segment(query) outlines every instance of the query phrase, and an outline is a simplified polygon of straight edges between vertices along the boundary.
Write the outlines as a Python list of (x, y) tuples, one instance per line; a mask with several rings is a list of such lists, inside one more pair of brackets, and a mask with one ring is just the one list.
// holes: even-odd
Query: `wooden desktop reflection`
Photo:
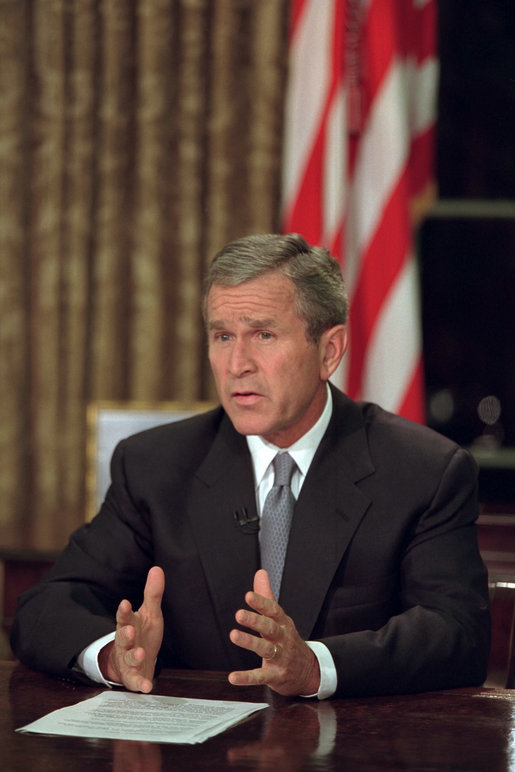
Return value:
[(225, 674), (167, 670), (159, 678), (155, 690), (157, 694), (215, 699), (237, 699), (268, 702), (270, 707), (220, 735), (198, 745), (174, 745), (15, 734), (13, 730), (53, 710), (94, 696), (99, 690), (37, 674), (16, 663), (4, 662), (0, 664), (0, 737), (3, 769), (99, 770), (161, 772), (166, 769), (194, 769), (206, 767), (213, 769), (279, 770), (390, 769), (429, 769), (504, 770), (512, 768), (515, 754), (512, 738), (515, 728), (515, 692), (491, 689), (466, 689), (386, 698), (336, 699), (323, 702), (285, 699), (273, 694), (266, 688), (236, 689), (228, 684)]

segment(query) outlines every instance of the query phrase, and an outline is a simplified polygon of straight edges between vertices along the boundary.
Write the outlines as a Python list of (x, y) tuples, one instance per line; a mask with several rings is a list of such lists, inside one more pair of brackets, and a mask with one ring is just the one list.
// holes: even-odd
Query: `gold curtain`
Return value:
[(84, 517), (85, 405), (90, 399), (212, 399), (214, 394), (206, 363), (199, 303), (201, 279), (206, 262), (226, 241), (247, 233), (278, 229), (282, 124), (287, 45), (288, 0), (0, 0), (0, 544), (57, 549)]

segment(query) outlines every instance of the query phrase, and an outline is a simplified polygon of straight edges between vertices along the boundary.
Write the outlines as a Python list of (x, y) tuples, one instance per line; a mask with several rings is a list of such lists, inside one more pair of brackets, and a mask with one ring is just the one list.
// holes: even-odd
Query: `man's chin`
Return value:
[(241, 434), (246, 436), (253, 435), (264, 435), (268, 433), (268, 426), (260, 422), (256, 422), (242, 421), (234, 420), (230, 417), (234, 427), (237, 432)]
[(243, 435), (262, 435), (270, 432), (270, 424), (261, 417), (239, 408), (234, 408), (232, 405), (230, 409), (224, 406), (227, 414), (237, 432)]

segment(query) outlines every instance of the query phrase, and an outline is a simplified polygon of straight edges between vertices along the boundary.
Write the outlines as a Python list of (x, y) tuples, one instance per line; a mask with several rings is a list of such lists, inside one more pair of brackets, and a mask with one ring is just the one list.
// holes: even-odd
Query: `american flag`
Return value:
[(283, 184), (283, 232), (300, 232), (310, 243), (326, 245), (341, 263), (350, 298), (349, 347), (335, 380), (352, 398), (376, 401), (387, 409), (423, 423), (424, 401), (419, 295), (413, 236), (415, 225), (434, 193), (433, 157), (438, 69), (436, 54), (436, 0), (292, 0)]

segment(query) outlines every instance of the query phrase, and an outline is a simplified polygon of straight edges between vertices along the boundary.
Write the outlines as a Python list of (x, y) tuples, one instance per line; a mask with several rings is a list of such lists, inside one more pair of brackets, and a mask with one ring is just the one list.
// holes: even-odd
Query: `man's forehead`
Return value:
[[(272, 329), (280, 325), (280, 319), (278, 318), (267, 316), (250, 316), (244, 313), (236, 317), (236, 321), (251, 328), (257, 328), (255, 329), (265, 328)], [(230, 322), (235, 322), (231, 315), (231, 319), (214, 316), (209, 318), (209, 327), (212, 329), (223, 328)]]
[(294, 299), (294, 290), (291, 281), (282, 275), (275, 275), (273, 278), (269, 276), (243, 282), (233, 286), (220, 285), (214, 284), (210, 289), (207, 300), (208, 312), (210, 316), (224, 311), (241, 315), (245, 315), (250, 319), (260, 316), (273, 317), (284, 312), (286, 304)]

